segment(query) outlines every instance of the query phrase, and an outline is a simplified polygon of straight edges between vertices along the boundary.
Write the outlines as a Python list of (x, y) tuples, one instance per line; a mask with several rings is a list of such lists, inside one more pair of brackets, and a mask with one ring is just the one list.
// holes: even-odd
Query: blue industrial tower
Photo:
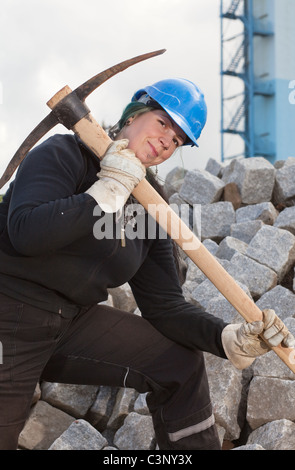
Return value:
[(221, 143), (222, 161), (238, 157), (265, 156), (271, 163), (295, 155), (295, 110), (290, 89), (295, 80), (295, 27), (294, 23), (295, 11), (295, 0), (221, 0), (220, 12), (221, 24)]

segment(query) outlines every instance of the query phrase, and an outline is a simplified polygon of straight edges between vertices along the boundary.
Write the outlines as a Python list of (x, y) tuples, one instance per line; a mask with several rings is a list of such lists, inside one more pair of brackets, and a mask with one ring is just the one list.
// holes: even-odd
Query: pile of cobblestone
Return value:
[[(184, 205), (189, 208), (188, 224), (208, 249), (260, 308), (273, 308), (295, 335), (295, 287), (294, 276), (295, 254), (295, 157), (272, 164), (262, 157), (247, 159), (236, 159), (225, 165), (211, 158), (204, 170), (187, 171), (177, 167), (168, 174), (164, 185), (171, 205), (181, 210)], [(30, 415), (20, 437), (19, 444), (20, 449), (32, 449), (153, 450), (156, 446), (151, 416), (146, 405), (145, 396), (131, 389), (60, 384), (42, 382), (36, 392)], [(225, 448), (237, 450), (295, 450), (295, 376), (279, 358), (271, 351), (254, 362), (253, 366), (243, 371), (236, 370), (229, 362), (209, 354), (205, 354), (212, 401), (220, 439)], [(234, 323), (243, 321), (238, 313), (194, 264), (182, 253), (187, 266), (187, 274), (183, 289), (186, 299), (228, 322)], [(141, 315), (127, 284), (110, 291), (107, 304)]]

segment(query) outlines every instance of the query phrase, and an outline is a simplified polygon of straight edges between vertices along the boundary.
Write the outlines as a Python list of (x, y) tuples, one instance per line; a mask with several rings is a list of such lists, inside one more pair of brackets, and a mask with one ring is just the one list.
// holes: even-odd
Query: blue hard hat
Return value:
[(170, 116), (176, 123), (186, 134), (189, 138), (184, 145), (195, 145), (198, 147), (197, 141), (205, 125), (207, 117), (207, 108), (203, 93), (195, 84), (188, 80), (184, 79), (168, 79), (159, 81), (152, 85), (138, 90), (133, 96), (132, 101), (142, 101), (148, 104), (150, 98), (158, 103)]

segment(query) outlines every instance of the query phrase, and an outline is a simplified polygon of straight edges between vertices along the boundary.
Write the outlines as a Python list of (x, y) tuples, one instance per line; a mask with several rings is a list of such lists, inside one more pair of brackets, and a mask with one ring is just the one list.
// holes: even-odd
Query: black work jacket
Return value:
[[(68, 317), (73, 316), (83, 307), (90, 306), (107, 299), (107, 289), (129, 282), (143, 317), (148, 320), (165, 335), (184, 346), (211, 352), (216, 355), (225, 357), (221, 341), (221, 333), (225, 325), (223, 321), (185, 301), (179, 282), (169, 237), (152, 239), (145, 237), (126, 238), (126, 246), (122, 248), (120, 237), (98, 239), (94, 234), (95, 223), (99, 223), (105, 215), (101, 210), (98, 216), (97, 205), (93, 198), (84, 192), (97, 180), (99, 161), (74, 135), (58, 135), (51, 137), (31, 151), (23, 161), (0, 206), (0, 292), (21, 301)], [(116, 216), (112, 214), (114, 227), (116, 227)]]

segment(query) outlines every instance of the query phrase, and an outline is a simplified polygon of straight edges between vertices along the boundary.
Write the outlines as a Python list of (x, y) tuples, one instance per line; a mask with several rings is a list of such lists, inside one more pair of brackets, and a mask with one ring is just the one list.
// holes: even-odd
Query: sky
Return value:
[[(1, 0), (0, 30), (0, 173), (2, 174), (13, 155), (29, 133), (50, 111), (45, 103), (58, 91), (66, 85), (73, 89), (101, 71), (122, 61), (150, 51), (166, 49), (165, 54), (136, 65), (112, 78), (89, 96), (86, 102), (96, 120), (101, 124), (111, 125), (117, 123), (123, 109), (137, 90), (162, 79), (176, 77), (186, 78), (196, 83), (204, 93), (208, 108), (207, 124), (199, 140), (199, 148), (186, 148), (179, 151), (167, 162), (158, 167), (159, 174), (163, 179), (174, 166), (204, 169), (209, 158), (220, 160), (220, 22), (219, 14), (220, 0), (25, 0)], [(59, 124), (46, 137), (55, 133), (71, 132)], [(7, 190), (7, 184), (0, 192)]]

